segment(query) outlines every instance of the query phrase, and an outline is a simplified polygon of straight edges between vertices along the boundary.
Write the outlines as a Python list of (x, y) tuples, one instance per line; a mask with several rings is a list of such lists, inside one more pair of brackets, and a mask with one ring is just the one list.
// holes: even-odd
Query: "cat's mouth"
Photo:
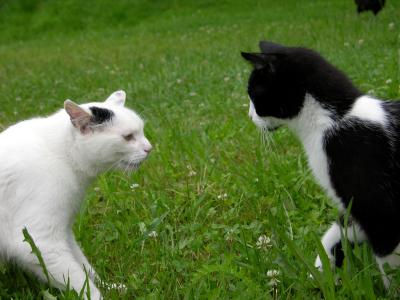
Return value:
[(281, 127), (281, 125), (276, 125), (278, 126), (270, 127), (265, 127), (264, 131), (265, 130), (269, 132), (271, 132), (275, 131)]
[(125, 160), (121, 160), (119, 164), (121, 169), (125, 171), (133, 171), (139, 168), (143, 161), (135, 161)]

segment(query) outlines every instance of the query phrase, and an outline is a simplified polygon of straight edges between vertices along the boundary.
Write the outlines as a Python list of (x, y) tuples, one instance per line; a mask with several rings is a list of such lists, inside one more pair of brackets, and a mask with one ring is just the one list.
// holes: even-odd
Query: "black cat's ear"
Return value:
[(69, 99), (64, 102), (64, 108), (65, 110), (68, 114), (70, 118), (72, 124), (75, 128), (79, 129), (81, 133), (86, 134), (89, 130), (89, 125), (91, 121), (92, 115), (81, 107)]
[(241, 52), (241, 56), (246, 60), (252, 64), (256, 69), (261, 69), (268, 65), (267, 59), (266, 58), (264, 54), (260, 53), (255, 53)]
[(275, 55), (269, 55), (262, 53), (253, 53), (241, 52), (242, 57), (251, 63), (255, 69), (263, 69), (267, 70), (272, 73), (273, 72), (275, 72), (276, 68), (275, 63), (276, 65), (276, 60), (277, 60)]
[(285, 48), (285, 47), (279, 44), (267, 41), (260, 41), (259, 44), (259, 46), (262, 52), (267, 54), (270, 53), (276, 53)]

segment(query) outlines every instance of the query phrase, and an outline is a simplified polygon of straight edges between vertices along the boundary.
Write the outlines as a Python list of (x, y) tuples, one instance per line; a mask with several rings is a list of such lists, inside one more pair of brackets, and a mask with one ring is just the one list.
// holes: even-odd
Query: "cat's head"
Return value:
[(135, 112), (129, 109), (124, 106), (126, 95), (124, 91), (117, 91), (112, 94), (103, 102), (96, 102), (79, 105), (70, 100), (66, 100), (64, 104), (65, 112), (69, 115), (74, 142), (75, 152), (79, 154), (84, 158), (82, 164), (86, 164), (100, 172), (109, 169), (120, 169), (126, 171), (130, 171), (136, 169), (147, 157), (153, 148), (144, 134), (144, 122)]
[(260, 47), (262, 51), (259, 53), (248, 53), (242, 52), (242, 57), (251, 63), (253, 67), (248, 83), (248, 92), (250, 99), (250, 103), (249, 116), (256, 125), (263, 129), (272, 130), (280, 126), (284, 121), (297, 116), (302, 107), (306, 91), (303, 82), (305, 69), (299, 61), (303, 57), (307, 59), (308, 49), (286, 47), (281, 45), (270, 42), (260, 42)]

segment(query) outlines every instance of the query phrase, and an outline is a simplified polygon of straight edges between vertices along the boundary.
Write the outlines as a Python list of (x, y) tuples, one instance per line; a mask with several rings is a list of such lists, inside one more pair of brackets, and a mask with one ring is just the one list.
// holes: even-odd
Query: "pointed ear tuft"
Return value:
[(265, 53), (274, 53), (278, 52), (283, 49), (285, 48), (285, 47), (279, 44), (267, 41), (260, 41), (259, 44), (259, 46), (262, 52)]
[(105, 101), (105, 102), (120, 106), (124, 106), (126, 98), (126, 94), (125, 91), (121, 90), (119, 90), (110, 95)]
[(79, 129), (82, 133), (87, 133), (89, 129), (89, 125), (91, 121), (91, 114), (86, 111), (78, 105), (72, 101), (68, 99), (64, 102), (64, 108), (67, 113), (70, 117), (71, 122), (75, 128)]

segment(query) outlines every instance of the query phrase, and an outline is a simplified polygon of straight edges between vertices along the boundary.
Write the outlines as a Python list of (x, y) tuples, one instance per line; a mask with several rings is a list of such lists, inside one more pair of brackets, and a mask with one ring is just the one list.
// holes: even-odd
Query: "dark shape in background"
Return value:
[(370, 10), (375, 14), (373, 15), (377, 15), (379, 11), (383, 8), (385, 4), (385, 0), (355, 0), (355, 2), (357, 6), (357, 12), (359, 13)]

